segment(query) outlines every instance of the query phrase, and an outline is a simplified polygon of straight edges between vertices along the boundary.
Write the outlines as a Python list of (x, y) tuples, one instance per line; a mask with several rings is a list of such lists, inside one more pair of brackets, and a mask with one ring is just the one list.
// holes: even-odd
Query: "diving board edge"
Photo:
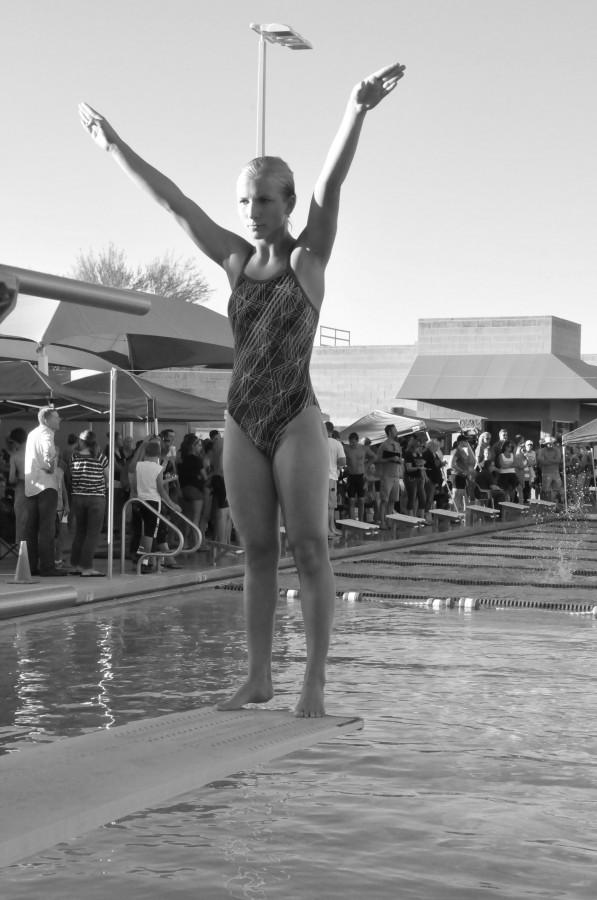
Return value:
[(72, 840), (102, 825), (197, 789), (214, 781), (316, 744), (363, 728), (363, 720), (353, 716), (326, 716), (322, 718), (296, 718), (290, 711), (253, 709), (222, 712), (211, 708), (202, 708), (151, 719), (146, 719), (113, 728), (26, 749), (0, 757), (0, 789), (3, 809), (11, 813), (0, 818), (0, 866), (6, 866), (61, 843)]

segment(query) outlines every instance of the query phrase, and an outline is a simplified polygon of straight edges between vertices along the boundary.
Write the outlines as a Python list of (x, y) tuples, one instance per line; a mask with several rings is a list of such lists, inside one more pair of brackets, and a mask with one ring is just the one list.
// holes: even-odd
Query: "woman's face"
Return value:
[(285, 198), (279, 180), (276, 176), (265, 172), (256, 177), (241, 176), (237, 183), (237, 196), (240, 218), (253, 240), (266, 240), (275, 236), (278, 231), (286, 230), (288, 218), (294, 205), (294, 198)]

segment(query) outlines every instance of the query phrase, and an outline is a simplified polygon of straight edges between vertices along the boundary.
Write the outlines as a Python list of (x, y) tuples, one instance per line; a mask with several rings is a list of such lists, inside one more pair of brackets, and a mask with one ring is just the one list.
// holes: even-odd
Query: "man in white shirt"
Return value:
[(333, 437), (334, 425), (330, 422), (326, 422), (325, 424), (328, 435), (329, 457), (330, 462), (329, 477), (328, 512), (328, 537), (333, 538), (341, 533), (335, 528), (335, 511), (337, 507), (337, 484), (339, 476), (339, 470), (346, 465), (345, 451), (342, 443)]
[(27, 521), (25, 530), (29, 561), (32, 573), (46, 577), (63, 576), (65, 572), (55, 568), (55, 540), (58, 493), (58, 482), (56, 473), (57, 457), (54, 436), (60, 425), (60, 416), (53, 407), (42, 407), (38, 413), (39, 425), (28, 434), (25, 450), (24, 479), (25, 504)]

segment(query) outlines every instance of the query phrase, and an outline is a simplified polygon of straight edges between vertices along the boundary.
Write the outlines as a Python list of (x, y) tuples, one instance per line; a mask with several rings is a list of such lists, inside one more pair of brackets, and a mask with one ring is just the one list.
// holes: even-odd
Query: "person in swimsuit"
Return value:
[[(325, 670), (336, 596), (327, 543), (328, 451), (322, 416), (309, 380), (309, 361), (324, 290), (324, 273), (334, 243), (341, 187), (349, 171), (367, 112), (377, 106), (396, 86), (405, 68), (396, 63), (369, 76), (353, 88), (341, 123), (316, 183), (305, 229), (295, 238), (289, 230), (289, 219), (296, 202), (293, 175), (286, 162), (276, 157), (255, 158), (243, 169), (237, 183), (239, 213), (249, 240), (218, 225), (169, 179), (138, 156), (100, 114), (84, 103), (78, 107), (82, 125), (97, 143), (142, 187), (177, 220), (206, 256), (225, 268), (232, 290), (229, 313), (235, 341), (235, 360), (230, 387), (224, 446), (224, 475), (233, 521), (245, 547), (245, 609), (247, 629), (248, 678), (230, 699), (219, 704), (220, 709), (237, 709), (250, 702), (267, 702), (273, 695), (271, 664), (275, 611), (278, 598), (279, 510), (281, 506), (288, 540), (298, 571), (307, 650), (305, 678), (294, 714), (307, 717), (324, 715)], [(310, 447), (310, 479), (297, 478), (304, 464), (304, 446)]]

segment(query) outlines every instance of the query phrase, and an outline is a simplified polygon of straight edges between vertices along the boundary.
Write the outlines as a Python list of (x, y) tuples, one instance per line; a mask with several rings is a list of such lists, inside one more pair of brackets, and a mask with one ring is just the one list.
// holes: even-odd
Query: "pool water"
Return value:
[[(387, 600), (351, 604), (339, 600), (329, 668), (328, 711), (362, 715), (366, 729), (250, 771), (242, 772), (154, 809), (140, 812), (2, 871), (2, 900), (71, 900), (265, 898), (352, 898), (438, 900), (496, 898), (592, 898), (597, 894), (597, 761), (594, 735), (597, 623), (592, 617), (541, 611), (484, 609), (473, 613), (400, 607)], [(245, 670), (241, 594), (207, 589), (176, 597), (94, 609), (69, 616), (4, 623), (0, 629), (0, 752), (18, 751), (25, 743), (46, 741), (216, 702), (227, 695)], [(276, 706), (294, 706), (305, 660), (299, 603), (280, 600), (275, 649)]]

